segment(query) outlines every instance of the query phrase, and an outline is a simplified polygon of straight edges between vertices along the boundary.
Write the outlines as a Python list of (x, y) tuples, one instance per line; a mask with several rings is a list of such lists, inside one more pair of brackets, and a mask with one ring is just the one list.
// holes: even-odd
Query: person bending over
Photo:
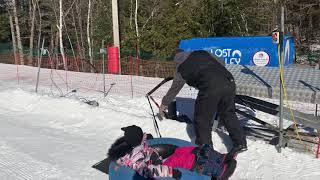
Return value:
[(220, 120), (227, 130), (231, 139), (233, 142), (233, 147), (228, 155), (232, 157), (238, 153), (247, 150), (247, 144), (245, 135), (235, 112), (235, 95), (236, 87), (234, 79), (232, 75), (225, 67), (224, 63), (216, 57), (203, 50), (199, 50), (191, 52), (186, 52), (180, 49), (178, 49), (175, 54), (174, 61), (176, 65), (176, 73), (171, 86), (166, 95), (162, 98), (162, 102), (159, 110), (160, 116), (165, 116), (168, 106), (174, 99), (184, 85), (185, 83), (199, 90), (195, 103), (194, 123), (193, 123), (195, 131), (196, 137), (195, 143), (199, 145), (206, 144), (212, 145), (212, 124), (216, 111), (221, 119)]

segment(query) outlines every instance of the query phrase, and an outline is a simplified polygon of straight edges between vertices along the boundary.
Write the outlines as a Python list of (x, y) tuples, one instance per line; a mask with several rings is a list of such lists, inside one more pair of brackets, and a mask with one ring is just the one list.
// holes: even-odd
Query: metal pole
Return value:
[(106, 93), (105, 96), (107, 96), (109, 92), (110, 92), (112, 88), (116, 83), (112, 83), (111, 82), (110, 87)]
[(320, 129), (317, 129), (318, 135), (318, 146), (316, 156), (316, 158), (319, 158), (320, 150)]
[(113, 30), (113, 34), (114, 46), (118, 47), (119, 53), (119, 72), (121, 75), (121, 70), (120, 53), (120, 46), (119, 29), (118, 10), (118, 6), (117, 1), (119, 0), (112, 0), (112, 14)]
[[(283, 50), (284, 32), (284, 7), (285, 6), (281, 5), (281, 20), (280, 37), (279, 41), (280, 45), (280, 62), (279, 67), (282, 72), (279, 73), (282, 73), (280, 76), (280, 102), (279, 119), (279, 139), (278, 148), (278, 152), (281, 153), (282, 144), (283, 138), (283, 86), (282, 82), (283, 74), (283, 62), (284, 55)], [(282, 75), (282, 78), (281, 76)]]
[(152, 111), (153, 119), (154, 123), (154, 127), (157, 134), (160, 138), (162, 137), (160, 132), (159, 127), (157, 122), (156, 117), (151, 104), (150, 100), (148, 95), (146, 95), (146, 97), (149, 103), (151, 111)]
[(105, 61), (104, 57), (105, 51), (104, 52), (105, 47), (104, 46), (104, 40), (102, 40), (102, 44), (101, 48), (102, 50), (102, 54), (103, 68), (103, 85), (104, 91), (103, 89), (104, 95), (104, 97), (106, 97), (106, 93), (105, 80)]
[(318, 116), (318, 104), (316, 104), (315, 111), (315, 116)]
[(42, 55), (44, 48), (45, 37), (43, 38), (42, 47), (40, 51), (40, 58), (38, 58), (38, 68), (37, 79), (35, 92), (37, 92), (38, 88), (39, 81), (40, 71), (41, 64), (42, 60)]

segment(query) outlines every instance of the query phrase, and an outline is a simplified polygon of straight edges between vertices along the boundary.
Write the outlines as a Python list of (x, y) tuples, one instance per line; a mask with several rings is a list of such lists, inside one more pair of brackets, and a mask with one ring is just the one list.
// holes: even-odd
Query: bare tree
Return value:
[(16, 42), (15, 32), (13, 20), (11, 13), (9, 11), (8, 15), (9, 13), (9, 19), (11, 31), (12, 43), (13, 51), (14, 61), (16, 65), (17, 63), (17, 59), (16, 55), (17, 57)]
[[(76, 3), (76, 10), (78, 19), (79, 29), (80, 36), (81, 48), (79, 48), (80, 50), (79, 55), (80, 53), (80, 58), (83, 59), (84, 59), (85, 55), (84, 50), (84, 40), (83, 29), (82, 20), (81, 16), (82, 18), (81, 10), (80, 5), (81, 7), (81, 1), (78, 2), (80, 3)], [(83, 63), (81, 63), (82, 65), (83, 67)]]
[(22, 45), (20, 31), (19, 21), (17, 13), (16, 3), (15, 0), (11, 0), (12, 4), (14, 20), (15, 20), (16, 35), (17, 37), (18, 50), (20, 62), (21, 65), (24, 65), (24, 63), (23, 50)]
[(60, 68), (59, 67), (58, 59), (59, 57), (58, 50), (57, 50), (59, 46), (59, 32), (54, 32), (52, 33), (56, 35), (55, 36), (54, 39), (55, 37), (53, 49), (54, 49), (54, 57), (56, 60), (56, 69)]
[[(72, 15), (72, 23), (74, 27), (74, 29), (76, 40), (76, 45), (77, 55), (75, 56), (79, 57), (79, 55), (81, 60), (82, 58), (82, 54), (81, 49), (82, 49), (80, 44), (78, 31), (76, 22), (75, 17), (74, 11), (73, 10), (71, 11)], [(77, 61), (77, 66), (79, 72), (80, 70), (80, 63), (79, 65), (77, 60), (76, 63)]]
[(150, 14), (150, 15), (144, 23), (141, 29), (141, 32), (143, 32), (143, 31), (147, 25), (150, 20), (154, 17), (155, 13), (157, 13), (157, 12), (159, 9), (158, 5), (159, 5), (160, 0), (158, 1), (154, 1), (151, 13)]
[(139, 3), (138, 0), (136, 0), (135, 5), (135, 23), (136, 35), (137, 51), (137, 56), (139, 59), (140, 55), (140, 46), (139, 48), (140, 40), (139, 30), (138, 23), (138, 6), (139, 8), (138, 3)]
[(35, 0), (31, 0), (31, 6), (29, 7), (32, 7), (30, 18), (31, 22), (30, 35), (29, 48), (28, 65), (31, 65), (33, 60), (32, 57), (33, 59), (33, 50), (34, 34), (35, 20), (36, 4)]
[(39, 4), (39, 0), (36, 0), (36, 5), (38, 10), (39, 16), (38, 32), (38, 39), (37, 46), (38, 52), (37, 50), (38, 54), (38, 62), (40, 62), (39, 60), (40, 56), (39, 52), (41, 40), (42, 26), (42, 14), (40, 10)]
[[(88, 8), (87, 23), (87, 35), (88, 47), (90, 62), (93, 65), (92, 49), (91, 42), (90, 24), (91, 20), (90, 21), (92, 13), (91, 9), (92, 3), (91, 5), (91, 0), (88, 0)], [(92, 66), (91, 68), (91, 72), (94, 72), (94, 70)]]
[(63, 60), (64, 68), (67, 72), (68, 69), (67, 64), (65, 57), (64, 49), (63, 44), (63, 32), (62, 34), (63, 28), (63, 7), (62, 9), (63, 5), (63, 0), (59, 0), (59, 6), (60, 4), (59, 12), (60, 10), (59, 17), (59, 27), (58, 25), (59, 33), (60, 48), (60, 52)]
[(70, 46), (73, 54), (74, 60), (75, 61), (76, 61), (76, 57), (72, 42), (69, 34), (67, 24), (66, 26), (65, 18), (63, 21), (66, 32), (66, 33), (69, 43)]
[(133, 0), (130, 0), (130, 17), (129, 22), (130, 28), (132, 28), (132, 24), (133, 14)]

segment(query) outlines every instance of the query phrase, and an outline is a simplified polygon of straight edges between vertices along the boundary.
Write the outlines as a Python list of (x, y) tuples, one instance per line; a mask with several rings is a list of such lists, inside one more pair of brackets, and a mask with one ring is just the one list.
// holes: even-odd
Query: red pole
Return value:
[(108, 48), (107, 46), (108, 56), (108, 73), (117, 74), (119, 74), (120, 70), (119, 72), (120, 67), (119, 60), (119, 48), (114, 46), (109, 46)]

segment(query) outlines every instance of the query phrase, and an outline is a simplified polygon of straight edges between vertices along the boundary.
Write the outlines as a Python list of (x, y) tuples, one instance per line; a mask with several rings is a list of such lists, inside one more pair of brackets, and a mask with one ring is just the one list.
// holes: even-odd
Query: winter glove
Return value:
[(173, 169), (173, 178), (177, 180), (181, 180), (180, 179), (182, 175), (182, 173), (177, 169)]
[(162, 120), (164, 119), (162, 118), (166, 118), (168, 110), (168, 106), (161, 104), (161, 106), (159, 108), (159, 119)]

